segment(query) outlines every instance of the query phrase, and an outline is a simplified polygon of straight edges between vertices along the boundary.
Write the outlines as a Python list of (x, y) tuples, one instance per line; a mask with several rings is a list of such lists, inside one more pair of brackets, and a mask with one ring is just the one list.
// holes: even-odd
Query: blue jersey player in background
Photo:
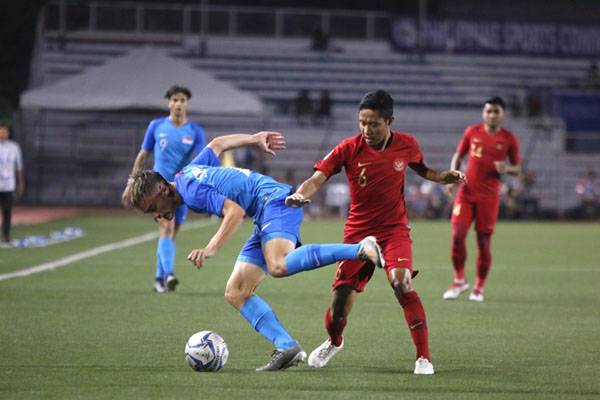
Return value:
[[(191, 161), (206, 145), (206, 140), (202, 128), (187, 119), (187, 109), (191, 94), (190, 90), (181, 86), (174, 85), (166, 91), (165, 97), (168, 101), (170, 116), (157, 119), (151, 121), (147, 129), (143, 143), (132, 168), (132, 173), (142, 169), (150, 153), (154, 153), (154, 163), (153, 170), (159, 173), (169, 181), (173, 180), (175, 174)], [(159, 293), (175, 290), (178, 280), (174, 274), (175, 246), (174, 240), (180, 226), (184, 223), (187, 213), (187, 207), (183, 205), (177, 209), (174, 219), (170, 220), (163, 219), (158, 220), (159, 228), (159, 235), (156, 262), (156, 273), (153, 286), (153, 290)], [(129, 207), (129, 195), (127, 186), (122, 196), (123, 204)]]
[(279, 321), (270, 306), (254, 292), (261, 282), (269, 274), (275, 277), (282, 277), (328, 265), (340, 260), (357, 259), (382, 267), (382, 255), (374, 237), (367, 237), (357, 244), (347, 244), (301, 245), (299, 229), (303, 216), (302, 208), (285, 207), (285, 199), (290, 193), (291, 187), (259, 173), (245, 169), (221, 167), (217, 157), (223, 151), (244, 146), (255, 145), (270, 154), (274, 154), (273, 149), (284, 149), (285, 145), (282, 134), (274, 132), (260, 132), (254, 135), (237, 134), (216, 138), (187, 166), (170, 182), (154, 171), (137, 171), (130, 179), (130, 201), (137, 209), (150, 214), (156, 219), (173, 220), (177, 208), (185, 204), (194, 212), (213, 214), (223, 218), (220, 227), (206, 246), (190, 252), (188, 259), (200, 270), (205, 260), (213, 256), (239, 228), (245, 216), (252, 217), (256, 228), (240, 252), (226, 286), (225, 297), (259, 333), (275, 345), (271, 360), (256, 371), (272, 371), (283, 370), (304, 361), (307, 355), (298, 343), (292, 338)]

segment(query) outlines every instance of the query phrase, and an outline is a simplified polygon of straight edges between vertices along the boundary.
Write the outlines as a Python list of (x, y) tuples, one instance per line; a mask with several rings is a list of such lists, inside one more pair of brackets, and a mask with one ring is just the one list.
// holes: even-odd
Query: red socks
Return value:
[(347, 319), (344, 319), (338, 322), (334, 322), (331, 317), (331, 311), (329, 307), (326, 312), (325, 319), (325, 325), (326, 329), (330, 336), (330, 340), (334, 346), (339, 347), (342, 342), (342, 334), (345, 327), (347, 323)]
[(466, 248), (465, 241), (469, 226), (462, 224), (452, 224), (452, 240), (451, 257), (454, 269), (455, 281), (464, 281), (464, 275), (466, 256)]
[[(425, 312), (419, 297), (415, 291), (411, 291), (398, 298), (398, 301), (403, 308), (405, 318), (415, 345), (417, 353), (416, 357), (417, 359), (422, 356), (430, 360), (428, 340), (428, 333)], [(330, 337), (330, 341), (338, 348), (342, 342), (342, 334), (347, 322), (347, 318), (335, 323), (331, 316), (331, 311), (328, 307), (325, 317), (325, 327)]]
[[(454, 282), (465, 282), (464, 273), (466, 257), (466, 248), (465, 241), (469, 227), (462, 224), (452, 224), (452, 250), (451, 255), (455, 277)], [(483, 291), (488, 273), (491, 265), (491, 233), (487, 233), (477, 232), (477, 237), (478, 255), (476, 267), (476, 280), (474, 288), (476, 290)]]
[(474, 289), (481, 291), (483, 291), (484, 286), (491, 264), (491, 233), (485, 233), (477, 232), (478, 257), (476, 267), (476, 281)]
[(409, 327), (412, 338), (415, 345), (417, 353), (416, 357), (417, 359), (422, 356), (430, 360), (428, 341), (428, 333), (424, 309), (418, 295), (415, 291), (411, 291), (398, 298), (398, 301), (403, 308), (406, 321)]

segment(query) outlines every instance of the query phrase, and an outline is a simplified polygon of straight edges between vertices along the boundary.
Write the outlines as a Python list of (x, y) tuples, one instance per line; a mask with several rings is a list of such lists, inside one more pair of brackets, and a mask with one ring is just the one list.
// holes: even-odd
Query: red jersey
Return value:
[(514, 135), (503, 128), (495, 134), (487, 134), (484, 123), (467, 127), (457, 148), (457, 152), (462, 156), (468, 153), (467, 167), (466, 172), (467, 184), (461, 186), (458, 192), (467, 195), (499, 196), (500, 188), (500, 175), (496, 170), (494, 163), (496, 161), (505, 161), (508, 155), (510, 163), (515, 165), (520, 163), (520, 158), (518, 141)]
[(328, 178), (337, 173), (344, 167), (350, 188), (351, 203), (348, 220), (345, 225), (345, 237), (361, 231), (367, 231), (371, 233), (386, 231), (392, 228), (399, 228), (409, 229), (404, 197), (405, 170), (409, 163), (420, 163), (423, 159), (423, 155), (415, 138), (409, 134), (392, 131), (389, 144), (384, 151), (380, 152), (370, 147), (360, 135), (343, 140), (322, 160), (315, 164), (314, 169), (322, 171)]

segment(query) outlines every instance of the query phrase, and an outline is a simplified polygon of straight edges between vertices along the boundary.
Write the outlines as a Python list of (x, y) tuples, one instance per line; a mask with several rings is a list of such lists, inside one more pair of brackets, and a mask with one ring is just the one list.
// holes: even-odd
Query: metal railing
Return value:
[(120, 2), (107, 3), (102, 1), (85, 3), (72, 0), (54, 0), (45, 5), (43, 18), (45, 31), (63, 35), (78, 32), (100, 33), (105, 32), (137, 34), (160, 34), (185, 36), (198, 35), (256, 36), (261, 37), (288, 38), (313, 36), (317, 32), (325, 32), (336, 38), (362, 40), (384, 40), (389, 38), (389, 14), (381, 12), (283, 8), (225, 6), (210, 5), (206, 0), (197, 5), (164, 3), (160, 4), (153, 3), (143, 4)]

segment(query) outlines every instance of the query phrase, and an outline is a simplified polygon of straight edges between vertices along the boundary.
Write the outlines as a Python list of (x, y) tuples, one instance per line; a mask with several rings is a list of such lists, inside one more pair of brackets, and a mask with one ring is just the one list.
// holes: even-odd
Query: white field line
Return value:
[[(84, 259), (92, 257), (111, 251), (132, 246), (158, 238), (158, 232), (155, 231), (120, 241), (104, 245), (68, 256), (57, 260), (28, 268), (4, 274), (0, 274), (0, 281), (18, 277), (24, 277), (42, 272), (56, 269)], [(211, 225), (215, 223), (214, 219), (197, 221), (185, 224), (181, 227), (181, 231), (185, 231)]]

